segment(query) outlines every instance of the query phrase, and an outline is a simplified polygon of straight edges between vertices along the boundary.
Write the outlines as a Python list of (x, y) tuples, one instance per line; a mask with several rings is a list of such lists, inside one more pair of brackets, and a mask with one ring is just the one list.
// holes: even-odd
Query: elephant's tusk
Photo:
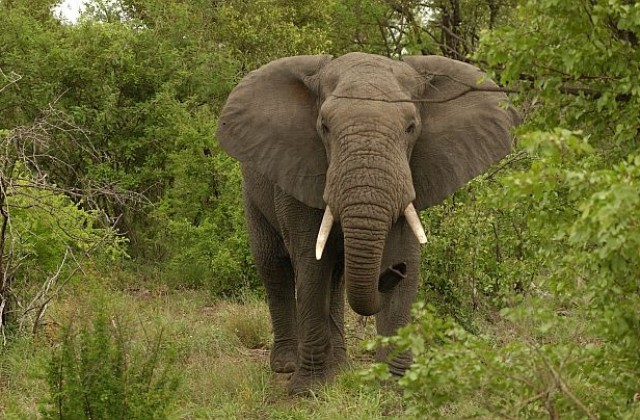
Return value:
[(316, 259), (319, 260), (321, 259), (325, 245), (334, 222), (334, 218), (331, 211), (328, 205), (325, 210), (319, 231), (316, 246)]
[(420, 244), (427, 244), (427, 238), (423, 227), (417, 212), (413, 204), (410, 202), (404, 212), (405, 217), (411, 229), (417, 238)]

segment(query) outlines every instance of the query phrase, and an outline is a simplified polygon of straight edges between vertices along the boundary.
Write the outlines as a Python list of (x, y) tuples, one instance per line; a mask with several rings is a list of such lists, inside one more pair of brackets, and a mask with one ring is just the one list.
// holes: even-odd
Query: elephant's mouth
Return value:
[[(316, 244), (316, 259), (320, 260), (330, 232), (334, 223), (334, 217), (329, 206), (327, 206), (325, 210), (319, 231)], [(409, 203), (404, 211), (404, 215), (412, 231), (418, 240), (420, 244), (427, 244), (427, 238), (423, 227), (417, 212), (412, 203)]]
[(407, 266), (405, 262), (401, 262), (385, 269), (380, 275), (378, 286), (378, 291), (382, 293), (387, 293), (394, 289), (397, 284), (402, 280), (406, 278), (406, 274)]

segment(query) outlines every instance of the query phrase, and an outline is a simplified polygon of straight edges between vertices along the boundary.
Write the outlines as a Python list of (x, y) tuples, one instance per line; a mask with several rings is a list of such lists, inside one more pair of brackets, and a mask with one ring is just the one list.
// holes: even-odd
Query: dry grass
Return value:
[(237, 337), (241, 345), (248, 349), (265, 349), (270, 347), (272, 335), (267, 305), (262, 301), (255, 299), (250, 299), (248, 302), (240, 304), (236, 303), (223, 303), (218, 306), (218, 313), (216, 317), (224, 330), (228, 333)]

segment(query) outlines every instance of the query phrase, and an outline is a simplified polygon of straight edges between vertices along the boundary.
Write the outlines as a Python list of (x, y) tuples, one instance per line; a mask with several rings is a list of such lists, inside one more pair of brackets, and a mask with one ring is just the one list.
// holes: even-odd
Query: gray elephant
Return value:
[[(415, 298), (419, 280), (420, 243), (427, 242), (416, 211), (438, 203), (512, 150), (511, 128), (518, 122), (517, 114), (506, 105), (507, 97), (474, 66), (438, 56), (409, 56), (400, 61), (363, 53), (352, 53), (336, 58), (327, 55), (290, 57), (273, 61), (245, 77), (231, 93), (219, 119), (217, 137), (223, 149), (241, 162), (245, 209), (254, 261), (266, 288), (275, 339), (270, 358), (271, 368), (277, 372), (294, 372), (288, 385), (291, 393), (304, 392), (318, 382), (326, 380), (346, 358), (344, 331), (344, 287), (351, 309), (362, 315), (376, 315), (377, 333), (388, 336), (410, 321), (410, 307)], [(405, 353), (388, 360), (388, 350), (380, 349), (376, 360), (387, 361), (393, 373), (402, 374), (412, 360)]]

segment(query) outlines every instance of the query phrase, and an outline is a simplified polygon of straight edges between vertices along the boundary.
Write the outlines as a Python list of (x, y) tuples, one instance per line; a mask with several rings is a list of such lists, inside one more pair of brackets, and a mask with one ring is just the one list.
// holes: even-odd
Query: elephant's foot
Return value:
[(392, 351), (387, 348), (379, 348), (376, 352), (375, 361), (382, 363), (388, 363), (390, 373), (400, 376), (404, 375), (405, 371), (409, 368), (413, 360), (411, 355), (409, 352), (405, 352), (398, 355), (392, 356)]
[(285, 342), (287, 343), (275, 343), (270, 354), (270, 366), (273, 371), (279, 373), (291, 373), (295, 371), (297, 366), (297, 343)]
[(314, 390), (328, 382), (333, 375), (331, 370), (314, 371), (314, 372), (298, 369), (291, 378), (288, 385), (288, 393), (291, 395), (311, 395)]
[(329, 368), (332, 370), (338, 370), (345, 366), (347, 362), (347, 357), (346, 348), (343, 346), (339, 347), (334, 345), (332, 352), (332, 356), (329, 363)]
[(343, 345), (333, 345), (325, 354), (324, 363), (316, 359), (316, 363), (310, 368), (299, 367), (291, 378), (287, 388), (290, 395), (310, 395), (314, 389), (331, 381), (336, 375), (347, 363), (347, 358), (346, 347)]

